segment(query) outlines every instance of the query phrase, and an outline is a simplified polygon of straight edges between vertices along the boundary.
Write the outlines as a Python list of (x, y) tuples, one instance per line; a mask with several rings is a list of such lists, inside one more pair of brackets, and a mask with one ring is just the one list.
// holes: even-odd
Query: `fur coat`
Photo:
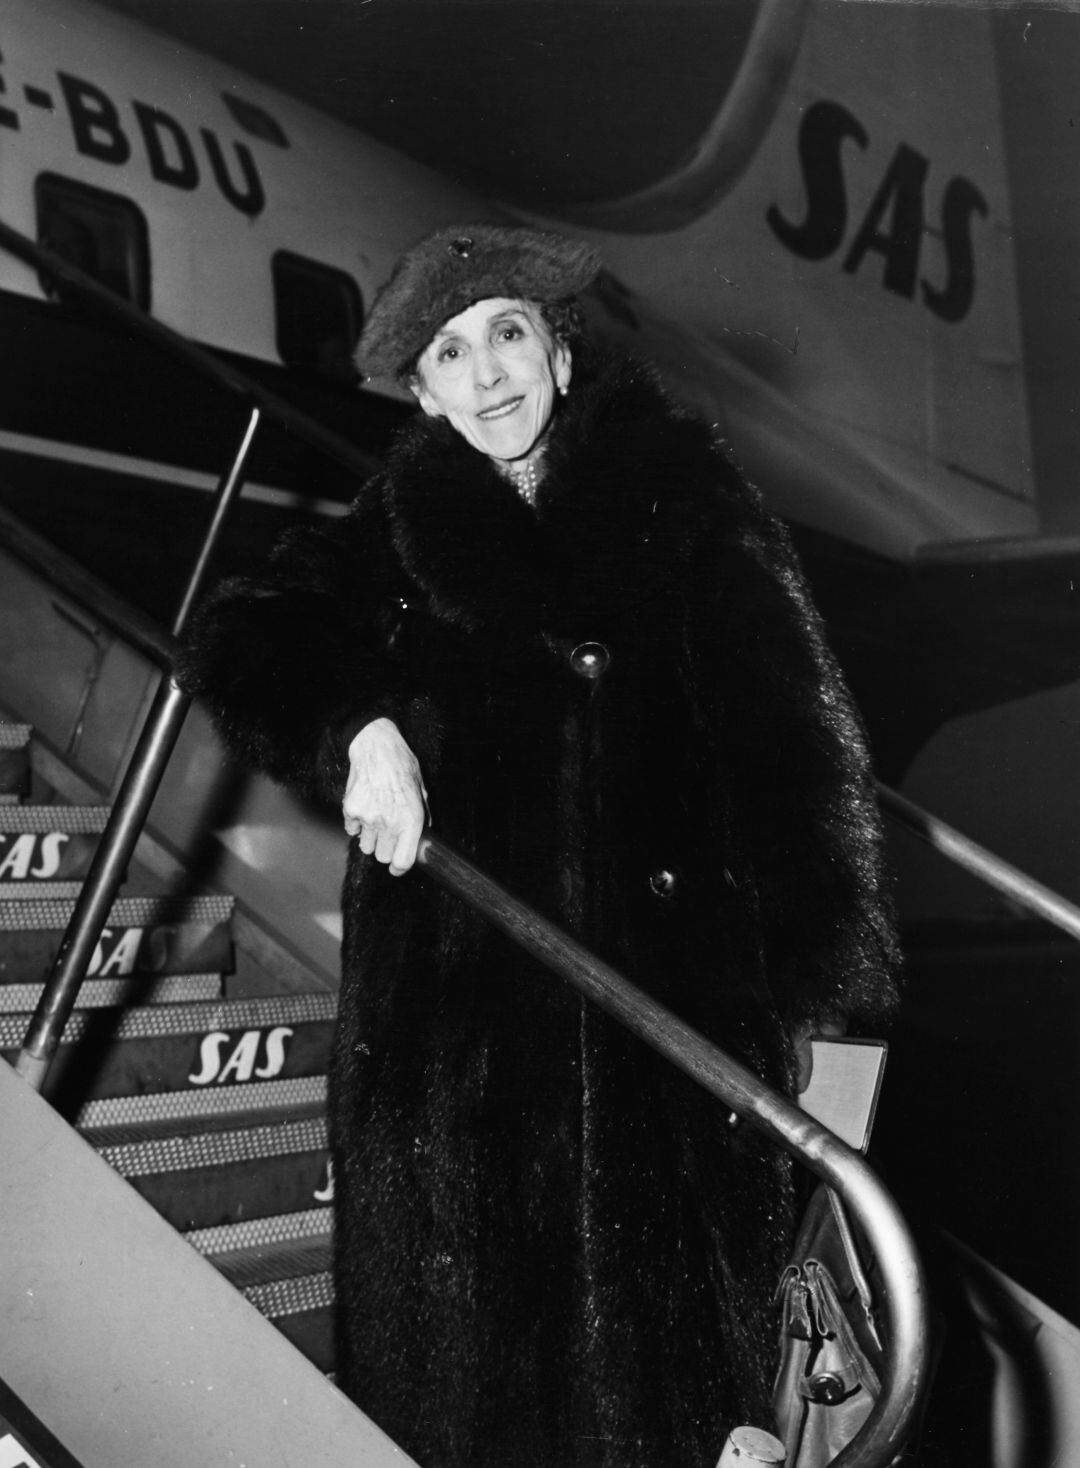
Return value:
[[(365, 485), (344, 521), (287, 536), (262, 575), (222, 585), (197, 618), (180, 666), (181, 682), (206, 702), (233, 751), (297, 789), (340, 802), (351, 734), (379, 714), (394, 718), (421, 761), (438, 834), (779, 1088), (792, 1089), (794, 1033), (841, 1014), (856, 1033), (875, 1033), (893, 1004), (893, 937), (880, 883), (879, 831), (862, 735), (783, 531), (733, 469), (708, 428), (669, 403), (649, 370), (621, 358), (576, 365), (570, 397), (558, 407), (535, 512), (444, 422), (420, 418), (406, 425), (383, 471)], [(398, 880), (353, 848), (345, 881), (342, 992), (331, 1090), (341, 1385), (425, 1468), (713, 1468), (731, 1425), (768, 1425), (775, 1328), (769, 1307), (793, 1224), (793, 1185), (787, 1160), (669, 1066), (416, 871)]]

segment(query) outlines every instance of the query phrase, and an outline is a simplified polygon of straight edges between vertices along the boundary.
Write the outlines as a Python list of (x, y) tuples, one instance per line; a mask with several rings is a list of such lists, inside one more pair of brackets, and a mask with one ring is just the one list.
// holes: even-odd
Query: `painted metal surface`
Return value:
[(9, 1182), (6, 1206), (0, 1212), (0, 1308), (6, 1327), (0, 1335), (0, 1375), (86, 1468), (190, 1468), (211, 1462), (227, 1468), (258, 1468), (271, 1463), (305, 1464), (305, 1468), (404, 1468), (412, 1461), (358, 1411), (140, 1198), (7, 1065), (0, 1065), (0, 1148)]

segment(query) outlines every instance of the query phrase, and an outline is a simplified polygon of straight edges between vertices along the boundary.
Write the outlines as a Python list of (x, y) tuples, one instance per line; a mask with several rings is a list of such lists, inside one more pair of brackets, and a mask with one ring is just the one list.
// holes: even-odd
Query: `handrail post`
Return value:
[[(36, 1090), (41, 1091), (101, 934), (181, 730), (190, 701), (171, 676), (161, 681), (120, 785), (108, 819), (49, 976), (45, 984), (15, 1063), (15, 1070)], [(261, 417), (260, 409), (255, 405), (230, 469), (219, 484), (212, 517), (172, 626), (173, 635), (181, 633), (205, 581), (209, 563), (229, 511), (242, 487), (245, 468)]]
[(242, 488), (245, 469), (262, 417), (260, 406), (252, 405), (247, 426), (231, 466), (216, 493), (211, 518), (203, 539), (199, 554), (189, 576), (185, 591), (170, 628), (174, 638), (181, 635), (202, 591), (213, 555), (218, 545), (225, 523)]
[(161, 682), (116, 798), (51, 971), (46, 982), (15, 1063), (15, 1069), (35, 1090), (42, 1090), (65, 1027), (140, 834), (190, 702), (170, 677)]

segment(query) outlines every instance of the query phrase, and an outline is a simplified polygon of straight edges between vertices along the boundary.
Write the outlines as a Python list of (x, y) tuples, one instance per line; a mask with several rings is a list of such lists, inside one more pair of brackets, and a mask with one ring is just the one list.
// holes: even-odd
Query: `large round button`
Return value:
[(576, 674), (590, 680), (594, 680), (602, 676), (610, 664), (611, 656), (609, 649), (602, 643), (587, 640), (576, 646), (570, 654), (570, 664)]
[(675, 873), (669, 869), (659, 869), (651, 874), (649, 880), (650, 888), (655, 895), (663, 899), (669, 899), (674, 896), (677, 884), (677, 878)]

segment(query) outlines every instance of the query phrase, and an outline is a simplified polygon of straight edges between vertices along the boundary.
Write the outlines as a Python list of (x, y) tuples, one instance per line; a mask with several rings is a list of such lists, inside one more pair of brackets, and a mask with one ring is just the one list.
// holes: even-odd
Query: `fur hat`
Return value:
[(360, 341), (357, 356), (362, 371), (369, 377), (391, 375), (407, 370), (430, 342), (442, 324), (481, 299), (504, 297), (550, 303), (576, 295), (594, 280), (602, 265), (597, 251), (585, 242), (528, 228), (471, 224), (445, 228), (432, 233), (403, 254), (390, 277), (376, 297)]

